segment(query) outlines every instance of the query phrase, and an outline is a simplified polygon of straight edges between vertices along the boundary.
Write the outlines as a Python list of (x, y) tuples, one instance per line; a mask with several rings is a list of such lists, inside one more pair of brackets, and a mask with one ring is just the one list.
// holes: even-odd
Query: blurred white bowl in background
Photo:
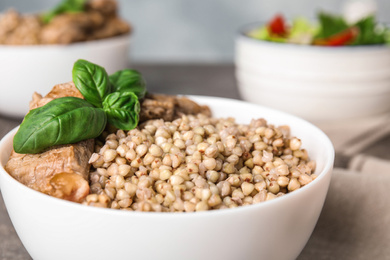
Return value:
[(332, 47), (311, 46), (269, 42), (253, 39), (245, 35), (246, 31), (262, 25), (258, 23), (250, 26), (241, 31), (236, 40), (236, 52), (235, 60), (237, 84), (242, 98), (248, 101), (286, 111), (314, 122), (360, 118), (368, 117), (390, 112), (390, 47), (385, 45), (367, 46)]
[(1, 89), (0, 102), (0, 114), (12, 117), (22, 117), (28, 112), (29, 102), (34, 91), (44, 95), (48, 93), (54, 85), (72, 80), (72, 70), (74, 62), (79, 59), (85, 59), (101, 66), (105, 68), (109, 74), (129, 66), (129, 56), (130, 35), (123, 35), (115, 37), (99, 40), (74, 43), (67, 45), (28, 45), (18, 46), (0, 45), (0, 69), (1, 73), (0, 82)]

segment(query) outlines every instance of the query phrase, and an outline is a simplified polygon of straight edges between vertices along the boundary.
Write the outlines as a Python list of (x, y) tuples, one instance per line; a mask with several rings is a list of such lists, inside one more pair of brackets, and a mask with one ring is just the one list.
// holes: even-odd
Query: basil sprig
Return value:
[(137, 71), (127, 69), (117, 72), (109, 77), (104, 68), (85, 60), (79, 60), (75, 62), (72, 72), (72, 76), (76, 87), (81, 93), (86, 100), (74, 97), (66, 97), (55, 99), (43, 106), (32, 110), (27, 114), (14, 138), (13, 146), (16, 153), (39, 153), (54, 145), (68, 144), (92, 138), (98, 137), (106, 127), (107, 122), (120, 129), (125, 130), (130, 130), (138, 126), (140, 107), (139, 98), (143, 98), (146, 92), (145, 82), (141, 75)]

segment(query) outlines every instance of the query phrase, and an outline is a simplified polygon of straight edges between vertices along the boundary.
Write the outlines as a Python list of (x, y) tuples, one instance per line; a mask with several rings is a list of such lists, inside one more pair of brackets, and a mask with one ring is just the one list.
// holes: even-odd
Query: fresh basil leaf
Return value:
[(52, 146), (57, 145), (73, 143), (91, 138), (95, 138), (101, 134), (105, 127), (107, 122), (107, 118), (103, 109), (94, 107), (86, 101), (82, 99), (74, 97), (62, 97), (54, 100), (41, 107), (31, 110), (26, 116), (19, 129), (14, 137), (13, 145), (15, 152), (24, 154), (29, 153), (39, 153)]
[(84, 97), (86, 101), (90, 102), (90, 103), (96, 107), (102, 107), (102, 103), (105, 97), (112, 92), (112, 87), (109, 81), (108, 76), (106, 70), (102, 67), (98, 65), (85, 60), (80, 59), (75, 62), (72, 72), (72, 76), (74, 84)]
[(140, 104), (137, 95), (132, 92), (127, 92), (123, 93), (115, 92), (108, 95), (105, 99), (103, 103), (103, 108), (107, 116), (108, 122), (118, 128), (124, 130), (129, 130), (134, 129), (137, 125), (139, 120)]
[(318, 14), (318, 18), (320, 29), (318, 33), (316, 34), (315, 38), (318, 39), (325, 39), (336, 34), (341, 32), (349, 28), (349, 26), (344, 19), (340, 16), (335, 16), (322, 12)]
[(122, 93), (127, 92), (131, 92), (135, 93), (138, 97), (140, 99), (141, 99), (145, 96), (146, 92), (146, 86), (145, 81), (141, 74), (138, 71), (129, 69), (124, 69), (126, 70), (120, 70), (109, 76), (109, 80), (113, 87), (113, 92), (120, 92)]
[(41, 20), (45, 23), (49, 23), (54, 17), (60, 14), (65, 13), (80, 12), (84, 11), (85, 7), (85, 5), (88, 0), (64, 0), (61, 2), (55, 7), (51, 10), (42, 14), (41, 16)]

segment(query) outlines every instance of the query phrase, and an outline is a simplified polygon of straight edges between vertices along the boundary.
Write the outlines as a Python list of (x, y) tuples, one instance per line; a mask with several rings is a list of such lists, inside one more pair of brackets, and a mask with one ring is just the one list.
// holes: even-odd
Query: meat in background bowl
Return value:
[(109, 74), (129, 66), (130, 26), (117, 15), (117, 5), (115, 1), (109, 0), (89, 0), (85, 10), (80, 12), (59, 14), (48, 23), (44, 23), (38, 14), (20, 14), (12, 9), (0, 15), (0, 68), (2, 75), (0, 82), (3, 92), (0, 96), (0, 114), (15, 117), (23, 117), (28, 111), (28, 104), (34, 92), (46, 93), (56, 84), (70, 81), (72, 77), (71, 72), (74, 61), (80, 59), (90, 60), (105, 67)]
[(237, 84), (241, 95), (244, 100), (286, 111), (314, 122), (321, 122), (369, 117), (390, 112), (390, 56), (390, 47), (386, 45), (342, 46), (336, 47), (305, 45), (273, 42), (255, 39), (247, 35), (251, 30), (261, 27), (265, 23), (253, 23), (243, 28), (237, 36), (235, 59)]
[(301, 138), (303, 147), (308, 150), (310, 158), (315, 160), (317, 178), (309, 184), (291, 193), (276, 199), (253, 205), (235, 208), (193, 213), (182, 213), (132, 212), (90, 207), (54, 198), (32, 190), (16, 181), (3, 169), (12, 149), (12, 140), (16, 130), (11, 131), (0, 143), (0, 184), (3, 197), (10, 217), (19, 236), (30, 255), (36, 259), (155, 259), (295, 259), (304, 247), (312, 232), (320, 214), (329, 185), (333, 165), (334, 151), (331, 143), (323, 132), (311, 124), (299, 118), (261, 106), (240, 101), (218, 98), (192, 96), (193, 101), (210, 106), (214, 117), (234, 117), (240, 123), (247, 123), (253, 118), (265, 117), (270, 124), (291, 126), (292, 135)]

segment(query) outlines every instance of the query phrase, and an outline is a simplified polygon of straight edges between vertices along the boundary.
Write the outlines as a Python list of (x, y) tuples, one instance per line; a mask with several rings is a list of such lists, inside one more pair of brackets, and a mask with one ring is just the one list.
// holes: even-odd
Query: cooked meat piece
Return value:
[(0, 17), (0, 44), (17, 45), (30, 45), (39, 44), (39, 33), (41, 29), (42, 25), (40, 21), (37, 16), (33, 15), (21, 15), (15, 11), (11, 9)]
[(53, 176), (50, 181), (51, 186), (54, 188), (49, 195), (59, 198), (72, 201), (81, 203), (84, 199), (89, 193), (89, 183), (82, 177), (75, 173), (63, 172)]
[(90, 166), (88, 162), (93, 150), (94, 144), (94, 140), (90, 139), (75, 144), (59, 146), (39, 154), (19, 154), (13, 151), (5, 167), (6, 171), (13, 177), (24, 185), (46, 194), (73, 201), (80, 202), (83, 198), (89, 194), (89, 188), (88, 179)]
[(81, 98), (83, 98), (83, 96), (76, 87), (74, 83), (72, 81), (70, 82), (64, 83), (55, 85), (52, 89), (45, 97), (46, 98), (56, 99), (62, 97), (66, 97), (71, 96)]
[(53, 25), (54, 26), (50, 25), (51, 26), (47, 26), (41, 31), (40, 36), (40, 40), (42, 44), (69, 44), (73, 42), (85, 41), (87, 38), (83, 31), (79, 28), (78, 27), (68, 26), (60, 27)]
[(183, 115), (190, 114), (194, 114), (194, 115), (202, 113), (208, 116), (211, 116), (211, 111), (209, 107), (204, 105), (202, 106), (191, 100), (185, 97), (177, 97), (176, 99), (175, 112), (175, 116), (173, 117), (177, 118), (181, 117)]
[[(88, 162), (92, 154), (94, 146), (94, 139), (89, 139), (75, 144), (58, 146), (39, 154), (19, 154), (13, 151), (5, 167), (8, 173), (20, 182), (31, 188), (52, 196), (77, 202), (81, 202), (89, 193), (89, 186), (88, 182), (90, 166)], [(42, 106), (54, 99), (69, 96), (74, 96), (82, 98), (82, 96), (72, 82), (67, 83), (54, 86), (52, 90), (44, 97), (36, 93), (34, 95), (33, 100), (30, 104), (30, 109)]]
[(53, 44), (57, 43), (62, 44), (68, 44), (72, 42), (100, 39), (112, 37), (130, 32), (130, 26), (123, 20), (114, 16), (106, 17), (103, 13), (93, 10), (82, 13), (67, 13), (56, 16), (49, 24), (42, 29), (41, 34), (41, 42), (44, 44)]
[(148, 94), (141, 104), (140, 123), (152, 119), (158, 119), (162, 118), (166, 121), (171, 121), (177, 118), (179, 118), (184, 114), (197, 114), (201, 113), (210, 116), (211, 112), (208, 106), (202, 106), (191, 100), (185, 97), (171, 96), (167, 95), (155, 94)]
[(114, 0), (91, 0), (87, 2), (85, 11), (75, 13), (69, 12), (56, 15), (48, 24), (43, 24), (40, 18), (39, 14), (29, 15), (20, 14), (12, 9), (3, 14), (0, 14), (0, 44), (17, 45), (48, 44), (68, 44), (76, 42), (106, 38), (128, 33), (132, 30), (128, 23), (117, 16), (117, 2)]
[(40, 39), (39, 38), (39, 33), (41, 29), (42, 26), (40, 21), (37, 16), (29, 15), (24, 15), (20, 20), (19, 24), (7, 38), (5, 42), (5, 44), (12, 45), (34, 45), (39, 44)]
[(87, 2), (86, 7), (87, 12), (92, 11), (96, 11), (103, 14), (103, 15), (107, 17), (111, 16), (116, 16), (117, 12), (118, 4), (117, 6), (117, 1), (113, 0), (91, 0)]
[(6, 40), (8, 35), (17, 27), (20, 22), (20, 14), (13, 9), (11, 9), (1, 15), (0, 16), (0, 43), (4, 44)]
[(32, 99), (32, 101), (30, 101), (30, 110), (42, 106), (56, 98), (73, 96), (74, 97), (83, 98), (82, 94), (79, 91), (75, 86), (73, 82), (69, 82), (67, 83), (59, 84), (54, 86), (50, 92), (44, 97), (38, 93), (34, 92)]
[(21, 20), (20, 24), (19, 25), (6, 40), (4, 44), (13, 45), (34, 45), (39, 44), (40, 39), (39, 38), (39, 33), (41, 29), (42, 26), (40, 21), (39, 21), (38, 17), (31, 15), (27, 16), (24, 16)]
[(114, 36), (122, 35), (131, 31), (131, 29), (128, 23), (121, 19), (115, 17), (110, 19), (107, 19), (103, 26), (93, 31), (89, 37), (88, 40), (102, 39)]
[(51, 22), (48, 24), (51, 26), (64, 27), (68, 27), (73, 26), (78, 27), (84, 30), (87, 30), (95, 28), (102, 26), (105, 21), (105, 17), (104, 17), (98, 12), (82, 12), (78, 13), (65, 13), (55, 16)]
[(43, 44), (68, 44), (74, 42), (83, 41), (87, 39), (87, 35), (86, 31), (102, 25), (105, 19), (98, 13), (87, 14), (83, 13), (64, 13), (53, 18), (53, 20), (42, 29), (40, 37)]
[(156, 119), (160, 118), (166, 121), (171, 121), (173, 120), (175, 104), (175, 99), (173, 96), (155, 95), (148, 95), (141, 104), (141, 109), (139, 117), (141, 122), (143, 122), (152, 119)]

